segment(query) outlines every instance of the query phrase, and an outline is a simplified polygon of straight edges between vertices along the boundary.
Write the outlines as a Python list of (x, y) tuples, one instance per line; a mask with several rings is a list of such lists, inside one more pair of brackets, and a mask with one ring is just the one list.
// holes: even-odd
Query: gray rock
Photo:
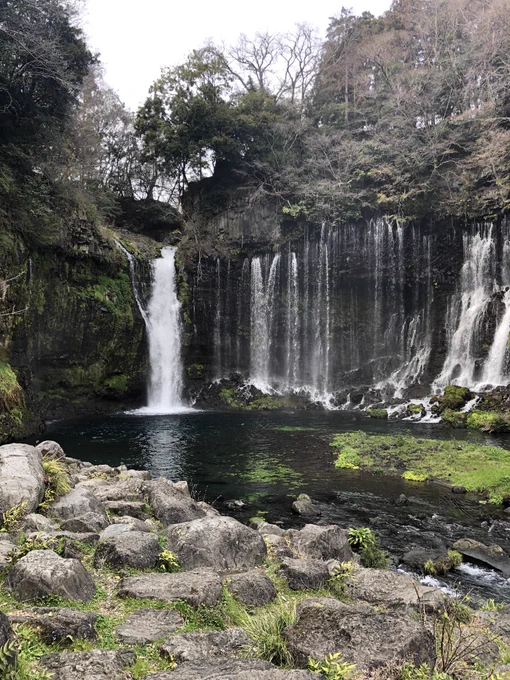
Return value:
[(300, 559), (284, 558), (281, 562), (279, 571), (280, 575), (284, 577), (291, 589), (296, 590), (316, 590), (326, 585), (330, 577), (328, 566), (324, 561), (309, 558), (305, 559)]
[(232, 575), (224, 582), (230, 592), (241, 602), (246, 605), (255, 606), (263, 606), (273, 601), (277, 594), (276, 588), (270, 578), (264, 572), (254, 569), (250, 571)]
[(232, 628), (221, 632), (211, 631), (198, 631), (171, 636), (168, 640), (159, 647), (161, 654), (167, 657), (172, 657), (177, 663), (190, 662), (201, 662), (219, 657), (224, 658), (238, 658), (241, 654), (252, 642), (251, 638), (241, 629)]
[(21, 530), (26, 533), (35, 532), (43, 532), (47, 533), (55, 531), (59, 528), (56, 522), (40, 514), (31, 513), (25, 517), (21, 526)]
[(395, 501), (395, 505), (401, 507), (409, 504), (409, 501), (405, 494), (400, 494), (398, 498)]
[(131, 527), (132, 530), (145, 532), (149, 532), (157, 529), (156, 525), (153, 526), (150, 522), (152, 520), (147, 520), (143, 521), (130, 516), (121, 516), (119, 517), (112, 517), (111, 520), (114, 525), (122, 525)]
[(140, 501), (123, 501), (117, 500), (115, 501), (106, 501), (105, 506), (108, 512), (113, 515), (124, 516), (130, 516), (137, 519), (144, 520), (148, 518), (148, 515), (146, 511), (146, 504)]
[(41, 607), (10, 615), (9, 619), (11, 623), (27, 624), (38, 629), (38, 633), (47, 644), (64, 641), (68, 639), (77, 639), (94, 640), (97, 636), (94, 626), (97, 619), (97, 614), (65, 608), (47, 608)]
[(269, 535), (274, 535), (282, 537), (286, 536), (286, 531), (277, 525), (268, 523), (264, 521), (260, 521), (255, 528), (264, 536)]
[(47, 456), (56, 459), (61, 458), (65, 458), (65, 453), (62, 447), (57, 442), (50, 440), (46, 440), (36, 445), (36, 448), (40, 450), (43, 456)]
[(141, 479), (124, 477), (121, 479), (117, 477), (108, 479), (94, 478), (78, 483), (77, 488), (86, 489), (96, 497), (100, 502), (104, 503), (108, 501), (135, 501), (142, 502), (144, 494), (143, 490), (143, 486), (145, 482)]
[(262, 534), (269, 554), (273, 557), (279, 560), (285, 557), (293, 557), (294, 553), (291, 549), (287, 538), (273, 534)]
[(132, 650), (123, 649), (118, 651), (94, 650), (90, 652), (65, 652), (44, 657), (40, 660), (40, 664), (54, 675), (52, 680), (128, 680), (131, 676), (126, 669), (136, 661), (136, 654)]
[(260, 534), (230, 517), (212, 516), (168, 527), (165, 533), (167, 537), (167, 548), (176, 554), (181, 565), (184, 569), (211, 568), (223, 571), (245, 569), (257, 566), (262, 563), (267, 554), (266, 544)]
[(510, 557), (504, 552), (502, 548), (496, 545), (487, 546), (473, 539), (460, 539), (453, 545), (453, 549), (457, 551), (464, 556), (491, 567), (503, 573), (506, 579), (510, 577)]
[(110, 525), (105, 529), (101, 532), (99, 537), (101, 541), (105, 541), (105, 540), (138, 530), (133, 524), (129, 523), (116, 523)]
[(390, 571), (374, 569), (358, 568), (355, 572), (347, 588), (347, 594), (352, 598), (374, 604), (382, 604), (388, 607), (395, 607), (408, 606), (416, 608), (423, 607), (429, 611), (438, 610), (445, 604), (445, 595), (438, 589), (421, 585), (410, 576)]
[(125, 477), (137, 479), (143, 481), (150, 480), (151, 476), (150, 472), (146, 471), (133, 470), (129, 469), (122, 475)]
[(435, 660), (435, 642), (433, 634), (418, 621), (414, 620), (402, 612), (396, 613), (380, 613), (368, 607), (351, 607), (332, 598), (319, 598), (304, 601), (298, 608), (298, 617), (295, 624), (287, 628), (284, 632), (288, 648), (297, 666), (306, 667), (309, 657), (322, 660), (329, 654), (340, 653), (343, 660), (356, 665), (358, 672), (379, 667), (395, 659), (411, 662), (419, 666), (425, 663), (433, 664)]
[(187, 481), (179, 481), (174, 483), (174, 487), (186, 496), (191, 498), (191, 495)]
[(50, 511), (52, 516), (65, 520), (82, 516), (91, 513), (104, 516), (106, 519), (105, 506), (91, 493), (86, 489), (80, 487), (76, 487), (67, 494), (59, 499), (52, 507)]
[(145, 483), (144, 488), (148, 496), (149, 502), (154, 512), (154, 516), (166, 526), (190, 521), (204, 517), (206, 513), (197, 503), (190, 498), (186, 496), (167, 479), (160, 478)]
[(105, 513), (86, 512), (85, 514), (65, 520), (61, 525), (61, 530), (79, 533), (98, 533), (109, 525)]
[(181, 615), (175, 610), (161, 609), (162, 610), (148, 609), (142, 609), (134, 612), (128, 617), (124, 623), (115, 629), (115, 633), (119, 641), (125, 644), (134, 645), (140, 644), (141, 645), (149, 644), (157, 640), (161, 640), (171, 635), (184, 625), (184, 621)]
[(16, 550), (17, 546), (15, 542), (11, 539), (10, 535), (6, 534), (0, 534), (0, 571), (4, 570), (10, 566), (9, 558), (13, 550)]
[(207, 516), (219, 516), (220, 512), (215, 508), (209, 504), (203, 501), (198, 501), (197, 505), (200, 509), (204, 511)]
[(212, 572), (196, 570), (188, 572), (176, 573), (153, 573), (121, 579), (117, 594), (122, 597), (147, 598), (153, 600), (159, 600), (167, 602), (174, 602), (181, 599), (187, 602), (192, 606), (197, 607), (201, 604), (212, 606), (221, 600), (222, 594), (222, 587), (220, 577)]
[(322, 560), (336, 559), (341, 562), (349, 561), (353, 559), (353, 553), (348, 541), (348, 532), (335, 525), (320, 526), (308, 524), (300, 530), (287, 530), (286, 537), (289, 541), (295, 557), (304, 557)]
[(45, 476), (42, 466), (42, 452), (35, 447), (25, 444), (9, 444), (0, 447), (0, 515), (10, 509), (25, 502), (24, 510), (27, 514), (34, 511), (43, 499), (45, 490)]
[(156, 535), (144, 532), (133, 531), (110, 538), (100, 542), (97, 547), (94, 559), (94, 564), (96, 568), (106, 564), (110, 566), (118, 568), (129, 567), (142, 570), (152, 568), (156, 565), (161, 549)]
[(5, 582), (4, 587), (18, 599), (24, 601), (33, 601), (49, 595), (57, 595), (67, 600), (88, 601), (94, 597), (96, 588), (91, 576), (78, 560), (61, 558), (54, 552), (50, 550), (37, 550), (29, 553), (18, 561), (10, 571)]
[(263, 660), (216, 659), (209, 661), (204, 661), (200, 664), (185, 663), (178, 667), (174, 671), (157, 673), (146, 676), (143, 680), (317, 680), (317, 676), (307, 671), (299, 670), (282, 670)]
[(297, 500), (292, 503), (292, 510), (297, 514), (303, 516), (307, 516), (311, 517), (316, 516), (320, 516), (322, 512), (307, 494), (300, 494), (297, 499)]
[(410, 551), (403, 556), (402, 563), (406, 565), (411, 569), (419, 573), (425, 573), (424, 567), (426, 562), (430, 560), (434, 562), (441, 562), (445, 563), (448, 559), (448, 550), (445, 546), (441, 548), (420, 548)]

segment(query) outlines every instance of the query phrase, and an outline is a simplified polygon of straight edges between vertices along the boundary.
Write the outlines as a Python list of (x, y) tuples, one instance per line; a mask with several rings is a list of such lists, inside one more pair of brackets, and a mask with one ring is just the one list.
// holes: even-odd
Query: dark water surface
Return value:
[[(457, 496), (440, 484), (407, 482), (400, 478), (358, 471), (342, 470), (334, 468), (334, 450), (329, 446), (333, 433), (357, 430), (381, 434), (411, 433), (419, 437), (463, 439), (510, 448), (510, 435), (492, 436), (466, 430), (450, 430), (439, 425), (374, 420), (358, 413), (317, 411), (281, 412), (197, 412), (158, 416), (124, 414), (105, 418), (57, 422), (49, 424), (47, 437), (59, 441), (68, 455), (97, 464), (126, 465), (148, 470), (154, 475), (187, 480), (200, 497), (245, 520), (263, 509), (269, 522), (281, 521), (286, 526), (304, 524), (303, 520), (292, 514), (290, 506), (294, 497), (300, 493), (307, 493), (321, 503), (323, 523), (335, 522), (343, 526), (370, 525), (380, 534), (383, 545), (391, 552), (397, 565), (399, 556), (413, 547), (430, 547), (438, 538), (450, 545), (457, 538), (468, 536), (486, 543), (495, 542), (510, 552), (510, 524), (492, 516), (494, 509), (480, 504), (475, 496)], [(510, 601), (510, 583), (493, 573), (467, 566), (448, 579), (460, 578), (464, 589), (474, 587), (480, 595)], [(224, 502), (241, 498), (247, 505), (238, 510), (228, 509)], [(411, 502), (400, 508), (393, 501), (403, 492)]]

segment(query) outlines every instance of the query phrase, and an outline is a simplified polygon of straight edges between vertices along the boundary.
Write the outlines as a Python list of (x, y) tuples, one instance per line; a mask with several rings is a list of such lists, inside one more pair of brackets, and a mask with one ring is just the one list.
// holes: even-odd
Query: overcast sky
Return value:
[(349, 0), (343, 3), (332, 0), (183, 0), (177, 2), (169, 0), (88, 0), (84, 24), (92, 49), (99, 52), (106, 71), (106, 79), (130, 108), (135, 109), (144, 101), (150, 85), (159, 75), (161, 67), (180, 63), (184, 56), (210, 37), (216, 41), (234, 42), (240, 33), (252, 34), (257, 31), (286, 31), (299, 21), (316, 25), (324, 34), (330, 17), (339, 13), (343, 4), (353, 7), (357, 14), (367, 10), (378, 15), (390, 7), (390, 0)]

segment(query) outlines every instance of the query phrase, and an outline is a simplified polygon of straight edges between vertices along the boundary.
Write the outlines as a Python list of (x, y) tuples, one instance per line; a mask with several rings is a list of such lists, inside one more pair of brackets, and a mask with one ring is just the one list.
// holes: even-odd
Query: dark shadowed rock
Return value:
[[(13, 632), (11, 628), (9, 620), (5, 614), (0, 611), (0, 649), (1, 651), (5, 646), (11, 640), (13, 636)], [(13, 650), (13, 652), (9, 654), (9, 664), (14, 666), (16, 660), (16, 656)]]
[(154, 573), (121, 579), (118, 591), (119, 597), (147, 598), (153, 600), (159, 600), (167, 602), (174, 602), (179, 599), (186, 601), (192, 606), (196, 607), (202, 604), (213, 605), (221, 600), (222, 592), (221, 580), (217, 574), (206, 571), (197, 570), (189, 572), (173, 573)]
[(421, 585), (411, 577), (407, 575), (390, 571), (375, 569), (358, 568), (353, 575), (347, 589), (347, 594), (354, 599), (376, 604), (380, 604), (392, 607), (410, 606), (415, 608), (424, 607), (429, 611), (439, 609), (445, 604), (445, 595), (438, 589)]
[(50, 550), (37, 550), (29, 553), (18, 561), (10, 571), (5, 582), (4, 587), (18, 599), (24, 601), (33, 601), (49, 595), (57, 595), (67, 600), (88, 601), (95, 597), (95, 584), (90, 575), (78, 560), (61, 558), (54, 552)]
[(37, 532), (42, 532), (49, 533), (58, 530), (58, 526), (56, 522), (42, 515), (34, 513), (30, 513), (25, 517), (21, 526), (21, 530), (26, 533)]
[(204, 517), (206, 513), (197, 503), (184, 493), (173, 485), (169, 480), (161, 478), (144, 483), (144, 488), (148, 496), (149, 502), (154, 512), (154, 516), (166, 526), (190, 521)]
[(260, 565), (263, 561), (267, 554), (266, 544), (260, 534), (230, 517), (217, 516), (213, 516), (168, 527), (165, 533), (167, 537), (167, 548), (176, 554), (183, 569), (210, 568), (222, 571), (251, 568)]
[(42, 466), (42, 454), (40, 450), (27, 444), (9, 444), (0, 447), (0, 515), (10, 509), (23, 503), (25, 504), (24, 508), (26, 513), (34, 512), (44, 497), (45, 486), (44, 482), (45, 476)]
[(51, 508), (50, 514), (63, 520), (80, 517), (90, 513), (97, 515), (102, 515), (106, 520), (105, 506), (91, 493), (86, 489), (80, 487), (76, 487), (67, 494), (59, 499)]
[(108, 526), (108, 521), (106, 515), (102, 513), (88, 512), (83, 515), (66, 520), (61, 525), (61, 530), (80, 533), (98, 533)]
[(363, 607), (351, 607), (332, 598), (319, 598), (304, 601), (298, 608), (298, 617), (296, 623), (283, 632), (296, 665), (306, 667), (309, 657), (316, 659), (323, 659), (329, 654), (340, 653), (343, 660), (355, 664), (360, 671), (379, 667), (395, 659), (412, 662), (419, 666), (424, 663), (434, 664), (435, 660), (435, 642), (433, 634), (418, 621), (414, 620), (402, 612), (396, 613), (380, 613), (367, 606)]
[(254, 606), (263, 606), (273, 601), (277, 594), (276, 588), (270, 578), (262, 571), (255, 569), (250, 571), (232, 575), (224, 582), (230, 592), (240, 601), (244, 604)]
[(124, 567), (129, 567), (142, 570), (151, 568), (156, 565), (161, 549), (156, 535), (144, 532), (133, 531), (101, 541), (97, 546), (94, 560), (94, 564), (97, 568), (107, 563), (110, 566), (119, 568)]
[(119, 500), (115, 501), (106, 501), (105, 506), (108, 512), (113, 515), (122, 516), (130, 516), (137, 519), (144, 520), (148, 518), (148, 516), (145, 503), (138, 501), (126, 501)]
[(257, 660), (224, 659), (218, 660), (205, 661), (199, 664), (186, 663), (177, 667), (174, 671), (157, 673), (146, 676), (143, 680), (317, 680), (317, 676), (307, 671), (299, 670), (282, 670), (265, 661)]
[(155, 641), (166, 638), (175, 632), (184, 625), (184, 621), (181, 615), (175, 610), (169, 610), (141, 609), (130, 615), (123, 624), (119, 626), (115, 629), (115, 633), (120, 642), (131, 645), (143, 644), (149, 644)]
[(291, 589), (296, 590), (312, 590), (321, 588), (328, 582), (330, 575), (327, 564), (323, 561), (309, 558), (305, 559), (300, 559), (284, 558), (281, 562), (279, 574), (284, 577)]
[(126, 669), (136, 661), (136, 654), (132, 650), (123, 649), (118, 651), (94, 650), (90, 652), (66, 652), (50, 655), (42, 658), (40, 664), (54, 675), (52, 680), (127, 680), (132, 677)]
[(292, 503), (292, 510), (297, 514), (307, 517), (320, 516), (322, 513), (320, 509), (312, 500), (307, 494), (300, 494), (297, 499), (297, 500)]
[(9, 616), (11, 623), (21, 623), (37, 628), (43, 640), (48, 644), (64, 641), (68, 639), (80, 639), (93, 640), (97, 637), (94, 626), (97, 619), (97, 614), (65, 608), (47, 608), (41, 607), (14, 614)]
[(9, 534), (0, 534), (0, 571), (4, 570), (10, 566), (9, 558), (13, 550), (16, 550), (17, 546), (16, 544)]
[(454, 485), (451, 490), (453, 492), (451, 493), (462, 495), (467, 493), (467, 489), (464, 486), (460, 485)]
[(224, 631), (198, 631), (172, 636), (164, 643), (159, 648), (162, 655), (173, 658), (177, 663), (190, 662), (200, 662), (220, 657), (224, 658), (239, 657), (252, 641), (250, 637), (241, 629), (232, 628)]
[(496, 545), (487, 546), (473, 539), (460, 539), (453, 545), (453, 549), (457, 551), (465, 557), (471, 558), (477, 562), (487, 565), (503, 573), (506, 579), (510, 577), (510, 557), (504, 552), (502, 548)]
[(353, 554), (350, 546), (348, 542), (348, 532), (335, 525), (320, 526), (308, 524), (300, 530), (288, 530), (285, 535), (289, 542), (295, 557), (304, 557), (322, 560), (336, 559), (341, 562), (349, 561), (353, 559)]
[(65, 458), (65, 453), (62, 447), (56, 442), (51, 440), (47, 440), (37, 444), (36, 448), (40, 450), (43, 456), (47, 456), (56, 459), (61, 458)]

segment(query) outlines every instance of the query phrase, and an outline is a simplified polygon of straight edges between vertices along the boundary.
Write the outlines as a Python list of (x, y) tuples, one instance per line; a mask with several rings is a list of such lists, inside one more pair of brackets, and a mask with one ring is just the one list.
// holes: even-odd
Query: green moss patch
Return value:
[(430, 480), (445, 481), (452, 485), (463, 485), (467, 490), (484, 494), (492, 503), (501, 503), (504, 496), (510, 495), (510, 451), (500, 448), (452, 440), (447, 441), (416, 438), (410, 435), (385, 436), (371, 435), (362, 432), (356, 432), (336, 435), (331, 445), (337, 450), (336, 466), (340, 468), (372, 470), (377, 467), (387, 472), (399, 475), (410, 481), (421, 481)]

